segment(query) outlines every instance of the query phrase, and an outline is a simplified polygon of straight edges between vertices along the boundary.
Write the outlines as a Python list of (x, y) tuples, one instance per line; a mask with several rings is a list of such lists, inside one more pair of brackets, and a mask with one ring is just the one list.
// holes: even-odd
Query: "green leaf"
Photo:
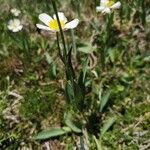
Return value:
[(89, 59), (87, 57), (82, 64), (82, 69), (79, 76), (78, 81), (79, 82), (77, 82), (84, 96), (85, 90), (85, 84), (86, 74), (87, 72)]
[(62, 126), (62, 129), (68, 132), (69, 132), (73, 131), (69, 128), (71, 127), (64, 126), (63, 128)]
[(72, 46), (71, 46), (67, 55), (67, 65), (66, 63), (67, 71), (66, 69), (67, 73), (66, 71), (67, 75), (67, 77), (70, 81), (71, 80), (75, 79), (75, 74), (72, 64), (72, 58), (71, 60), (72, 56), (71, 58), (72, 50)]
[(50, 64), (54, 61), (52, 59), (48, 52), (44, 52), (46, 53), (44, 54), (46, 58), (47, 63)]
[(50, 128), (49, 130), (45, 130), (39, 133), (33, 137), (33, 139), (38, 140), (42, 140), (54, 137), (60, 136), (65, 134), (71, 131), (67, 130), (62, 129), (64, 128)]
[(84, 89), (81, 89), (78, 84), (77, 82), (76, 84), (76, 81), (73, 82), (74, 86), (74, 92), (75, 104), (77, 108), (81, 111), (84, 109)]
[(88, 67), (89, 60), (90, 59), (86, 58), (83, 63), (82, 65), (82, 69), (80, 74), (79, 77), (78, 81), (79, 85), (81, 85), (85, 83), (85, 80)]
[(29, 46), (30, 47), (28, 39), (27, 40), (26, 35), (24, 39), (23, 37), (22, 43), (23, 47), (25, 50), (29, 50)]
[(148, 56), (146, 56), (143, 60), (146, 62), (150, 62), (150, 55)]
[(82, 110), (83, 110), (84, 100), (84, 91), (82, 91), (82, 90), (76, 82), (77, 81), (72, 81), (72, 83), (69, 79), (69, 81), (67, 81), (65, 88), (65, 98), (67, 103), (70, 104), (71, 104), (77, 108), (77, 109)]
[(80, 129), (75, 125), (71, 119), (71, 115), (69, 115), (71, 114), (67, 115), (65, 119), (65, 123), (68, 127), (72, 129), (72, 131), (73, 131), (77, 133), (81, 133), (82, 132), (81, 129)]
[(81, 43), (83, 44), (79, 47), (78, 48), (79, 51), (83, 52), (89, 54), (87, 53), (92, 53), (94, 50), (91, 44), (92, 43), (86, 42), (85, 43)]
[(114, 64), (116, 57), (116, 49), (109, 49), (108, 52), (111, 62), (113, 62)]
[(74, 94), (72, 84), (71, 86), (71, 81), (69, 81), (71, 80), (67, 81), (65, 88), (65, 99), (68, 104), (70, 104), (74, 98)]
[(55, 78), (57, 73), (56, 70), (56, 66), (54, 62), (52, 65), (52, 73)]
[(116, 120), (116, 117), (111, 117), (113, 118), (109, 118), (103, 126), (101, 130), (101, 139), (103, 136), (107, 131), (113, 124)]
[(94, 138), (97, 148), (97, 150), (102, 150), (101, 142), (94, 136), (92, 137)]
[(102, 97), (100, 105), (100, 112), (104, 111), (103, 110), (103, 109), (107, 103), (109, 99), (110, 95), (111, 92), (109, 91), (107, 91), (105, 95)]

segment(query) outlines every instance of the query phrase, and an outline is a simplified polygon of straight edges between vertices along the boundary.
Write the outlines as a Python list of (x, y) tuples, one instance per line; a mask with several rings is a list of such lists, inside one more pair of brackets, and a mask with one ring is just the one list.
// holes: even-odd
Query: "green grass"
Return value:
[[(53, 149), (60, 150), (60, 149), (71, 150), (75, 147), (81, 149), (87, 147), (92, 150), (98, 149), (94, 139), (94, 135), (97, 139), (101, 138), (101, 131), (104, 124), (109, 117), (116, 116), (116, 121), (105, 133), (101, 140), (103, 149), (114, 150), (137, 150), (148, 146), (150, 137), (150, 129), (149, 125), (150, 121), (150, 45), (150, 28), (148, 20), (144, 20), (149, 16), (149, 10), (150, 2), (146, 0), (143, 5), (139, 0), (127, 3), (121, 0), (122, 8), (114, 12), (114, 20), (110, 27), (110, 32), (106, 32), (106, 24), (107, 18), (100, 13), (96, 13), (95, 7), (99, 5), (99, 1), (95, 1), (87, 2), (86, 0), (78, 1), (70, 0), (57, 2), (57, 9), (64, 12), (69, 21), (75, 18), (80, 18), (79, 26), (73, 30), (75, 32), (65, 31), (65, 38), (68, 47), (70, 47), (73, 39), (77, 51), (73, 50), (72, 57), (72, 61), (76, 76), (82, 75), (81, 72), (86, 70), (85, 83), (85, 97), (82, 107), (82, 111), (75, 107), (81, 103), (76, 101), (71, 106), (66, 104), (64, 93), (64, 89), (66, 81), (64, 70), (64, 66), (59, 57), (57, 44), (55, 34), (51, 34), (41, 31), (36, 28), (36, 23), (39, 23), (38, 15), (43, 12), (53, 15), (53, 9), (51, 4), (38, 0), (33, 2), (24, 0), (18, 1), (1, 0), (0, 11), (0, 28), (1, 32), (0, 37), (0, 149), (13, 150), (28, 148), (35, 150), (43, 150), (46, 144)], [(43, 141), (35, 141), (32, 137), (41, 131), (53, 127), (61, 127), (65, 126), (65, 116), (68, 112), (71, 113), (75, 122), (84, 129), (82, 134), (77, 134), (74, 132), (59, 137), (53, 138)], [(19, 16), (24, 26), (23, 30), (17, 33), (13, 33), (7, 29), (7, 25), (8, 21), (13, 18), (10, 9), (15, 7), (21, 10), (21, 15)], [(108, 90), (111, 92), (108, 102), (100, 114), (100, 102)], [(10, 94), (11, 92), (19, 95), (20, 97)], [(105, 48), (105, 54), (101, 54)], [(87, 59), (90, 63), (85, 63)], [(105, 58), (105, 67), (103, 62)], [(108, 41), (105, 40), (109, 37)]]

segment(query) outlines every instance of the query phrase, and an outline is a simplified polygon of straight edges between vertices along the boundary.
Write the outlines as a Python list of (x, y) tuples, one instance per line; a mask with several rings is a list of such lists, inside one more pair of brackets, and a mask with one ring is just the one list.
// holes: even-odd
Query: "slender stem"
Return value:
[(64, 47), (63, 51), (63, 55), (65, 63), (67, 63), (67, 51), (66, 47), (65, 40), (63, 32), (59, 18), (58, 14), (57, 11), (58, 13), (57, 8), (55, 2), (55, 0), (51, 0), (54, 11), (56, 15), (56, 17), (58, 24), (60, 32), (61, 38), (62, 38), (62, 42)]
[(62, 55), (61, 50), (59, 42), (59, 36), (58, 32), (56, 32), (57, 42), (59, 53), (59, 55), (63, 63), (64, 63), (63, 54)]

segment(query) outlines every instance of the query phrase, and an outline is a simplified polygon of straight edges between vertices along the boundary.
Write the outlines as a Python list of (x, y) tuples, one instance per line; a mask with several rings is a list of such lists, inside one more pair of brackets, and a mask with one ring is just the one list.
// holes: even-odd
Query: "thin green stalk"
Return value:
[[(68, 57), (69, 54), (67, 54), (67, 50), (64, 36), (62, 28), (60, 22), (59, 17), (57, 11), (58, 13), (57, 9), (56, 4), (54, 0), (51, 0), (54, 11), (56, 15), (56, 19), (57, 19), (60, 32), (61, 40), (62, 38), (63, 48), (63, 60), (65, 67), (65, 69), (67, 80), (69, 80), (73, 77), (71, 77), (72, 73), (70, 76), (70, 71), (72, 68), (71, 69), (69, 65), (71, 65), (67, 63), (69, 63), (68, 60), (69, 60)], [(60, 45), (59, 47), (59, 52), (60, 50)], [(58, 39), (58, 35), (57, 33), (57, 37)], [(70, 56), (71, 58), (71, 55)]]
[(55, 0), (51, 0), (54, 11), (56, 15), (56, 20), (57, 18), (59, 28), (62, 41), (64, 48), (63, 47), (63, 52), (64, 62), (67, 63), (67, 50), (65, 42), (65, 40), (63, 32), (59, 18), (58, 14), (57, 11), (58, 13), (57, 8), (55, 2)]
[(107, 16), (106, 25), (106, 44), (108, 45), (110, 40), (111, 28), (113, 21), (113, 19), (114, 13), (111, 13), (111, 14)]
[[(68, 49), (68, 53), (67, 50), (65, 40), (62, 28), (60, 22), (59, 17), (57, 12), (57, 8), (54, 0), (51, 0), (54, 11), (55, 12), (58, 23), (59, 28), (60, 32), (60, 34), (64, 48), (63, 46), (63, 55), (62, 55), (60, 46), (59, 41), (59, 37), (58, 33), (56, 33), (57, 39), (57, 43), (58, 45), (60, 58), (62, 59), (65, 67), (66, 79), (71, 82), (73, 89), (73, 93), (75, 94), (80, 91), (79, 90), (79, 89), (77, 90), (78, 85), (77, 84), (75, 80), (76, 80), (75, 75), (74, 69), (73, 69), (71, 60), (72, 46), (69, 51)], [(74, 99), (76, 99), (76, 97), (74, 94)], [(77, 95), (78, 97), (78, 94)]]
[(64, 64), (65, 68), (66, 78), (69, 80), (71, 80), (73, 76), (72, 73), (72, 68), (73, 70), (72, 66), (73, 65), (69, 63), (71, 63), (68, 59), (68, 55), (67, 58), (67, 63), (65, 62), (62, 52), (61, 54), (61, 50), (59, 42), (59, 34), (60, 33), (56, 32), (57, 42), (58, 49), (60, 58)]
[(63, 54), (62, 55), (60, 46), (59, 41), (59, 36), (58, 32), (56, 32), (57, 42), (58, 49), (59, 51), (59, 55), (63, 63), (64, 63)]

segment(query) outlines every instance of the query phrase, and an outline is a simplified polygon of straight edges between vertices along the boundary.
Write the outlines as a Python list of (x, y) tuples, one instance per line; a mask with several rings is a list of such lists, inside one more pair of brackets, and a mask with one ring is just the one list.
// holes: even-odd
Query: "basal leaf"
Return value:
[(110, 91), (105, 92), (107, 93), (102, 97), (100, 104), (100, 112), (104, 111), (103, 110), (103, 109), (107, 103), (109, 99), (110, 95)]
[(74, 97), (74, 95), (73, 88), (71, 84), (71, 81), (67, 81), (65, 88), (65, 98), (67, 103), (70, 104), (72, 101)]
[(97, 150), (102, 150), (101, 144), (99, 140), (94, 136), (92, 137), (94, 138), (97, 148)]
[(88, 53), (86, 54), (91, 53), (94, 51), (94, 50), (91, 44), (92, 43), (85, 42), (85, 44), (84, 42), (82, 46), (78, 48), (78, 50), (84, 53)]
[(107, 131), (113, 124), (116, 120), (116, 117), (111, 117), (113, 118), (109, 118), (103, 126), (101, 130), (101, 139), (103, 136)]
[(33, 139), (38, 140), (43, 140), (54, 137), (60, 136), (65, 134), (69, 132), (69, 130), (65, 130), (62, 128), (51, 128), (47, 130), (45, 130), (43, 131), (34, 136)]
[(75, 125), (71, 119), (71, 115), (67, 115), (66, 120), (65, 118), (65, 123), (68, 127), (72, 129), (72, 131), (76, 132), (77, 133), (81, 133), (82, 132), (81, 129), (80, 129)]

